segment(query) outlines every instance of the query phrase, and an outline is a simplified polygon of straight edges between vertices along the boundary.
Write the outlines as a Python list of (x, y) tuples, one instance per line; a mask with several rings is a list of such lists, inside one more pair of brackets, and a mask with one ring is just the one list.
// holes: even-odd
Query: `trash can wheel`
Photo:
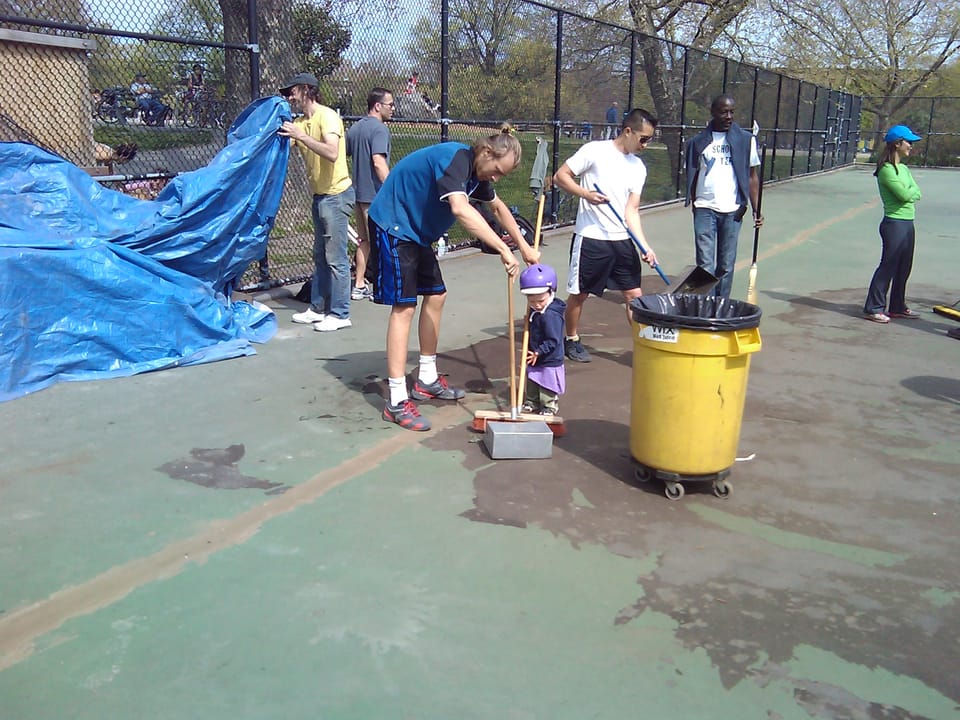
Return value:
[(685, 492), (683, 485), (681, 483), (667, 480), (664, 491), (667, 498), (674, 501), (679, 500), (684, 496)]
[(712, 489), (715, 496), (722, 499), (728, 498), (732, 491), (732, 485), (728, 480), (720, 479), (713, 483)]
[(652, 480), (660, 480), (664, 482), (664, 493), (667, 498), (674, 501), (682, 499), (685, 494), (684, 482), (711, 482), (713, 495), (724, 500), (732, 493), (733, 487), (731, 482), (727, 479), (731, 473), (729, 468), (717, 472), (704, 475), (686, 475), (655, 469), (634, 460), (633, 474), (636, 481), (644, 484)]

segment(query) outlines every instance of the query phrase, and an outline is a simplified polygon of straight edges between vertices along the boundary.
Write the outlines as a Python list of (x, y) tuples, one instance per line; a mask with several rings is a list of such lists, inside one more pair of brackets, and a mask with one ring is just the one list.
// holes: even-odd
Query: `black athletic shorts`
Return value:
[(630, 239), (618, 240), (598, 240), (574, 234), (571, 242), (570, 259), (567, 290), (571, 294), (589, 293), (601, 297), (605, 289), (625, 291), (641, 288), (641, 263), (638, 253)]
[(375, 303), (387, 305), (416, 304), (418, 295), (440, 295), (446, 291), (438, 260), (432, 247), (423, 245), (393, 236), (370, 219), (368, 226), (371, 240), (370, 251), (365, 278), (373, 287), (373, 298)]

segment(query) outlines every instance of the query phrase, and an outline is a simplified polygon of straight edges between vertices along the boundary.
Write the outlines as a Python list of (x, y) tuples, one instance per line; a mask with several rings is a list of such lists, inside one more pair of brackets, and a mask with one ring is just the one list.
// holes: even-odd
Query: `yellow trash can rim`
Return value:
[(759, 327), (762, 311), (758, 306), (743, 301), (720, 297), (691, 294), (658, 294), (641, 296), (632, 300), (630, 304), (632, 318), (636, 322), (660, 327), (710, 331), (732, 331)]

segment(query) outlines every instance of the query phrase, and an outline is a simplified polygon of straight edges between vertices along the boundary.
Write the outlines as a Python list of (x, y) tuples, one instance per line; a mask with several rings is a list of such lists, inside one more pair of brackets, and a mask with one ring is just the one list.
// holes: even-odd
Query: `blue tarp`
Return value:
[(27, 143), (0, 143), (0, 401), (12, 399), (61, 381), (107, 378), (252, 354), (251, 342), (267, 342), (276, 331), (276, 317), (264, 305), (230, 301), (230, 291), (250, 263), (262, 257), (280, 203), (290, 143), (276, 134), (281, 122), (291, 117), (288, 104), (282, 98), (263, 98), (249, 105), (228, 131), (227, 146), (204, 168), (175, 177), (154, 200), (140, 200), (103, 187), (81, 169), (55, 155)]

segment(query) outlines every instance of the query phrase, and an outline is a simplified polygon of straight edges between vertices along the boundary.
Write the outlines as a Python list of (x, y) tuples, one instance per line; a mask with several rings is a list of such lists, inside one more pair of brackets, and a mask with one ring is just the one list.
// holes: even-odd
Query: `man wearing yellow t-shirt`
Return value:
[(351, 282), (348, 252), (348, 221), (354, 210), (355, 197), (346, 160), (343, 123), (336, 111), (320, 103), (317, 77), (310, 73), (299, 73), (280, 87), (280, 94), (286, 98), (294, 111), (303, 113), (303, 118), (284, 122), (278, 132), (280, 136), (289, 138), (300, 150), (304, 160), (309, 184), (313, 195), (312, 214), (315, 234), (314, 253), (315, 267), (311, 285), (311, 305), (307, 310), (292, 316), (293, 323), (313, 324), (315, 330), (325, 332), (350, 327), (350, 302)]

